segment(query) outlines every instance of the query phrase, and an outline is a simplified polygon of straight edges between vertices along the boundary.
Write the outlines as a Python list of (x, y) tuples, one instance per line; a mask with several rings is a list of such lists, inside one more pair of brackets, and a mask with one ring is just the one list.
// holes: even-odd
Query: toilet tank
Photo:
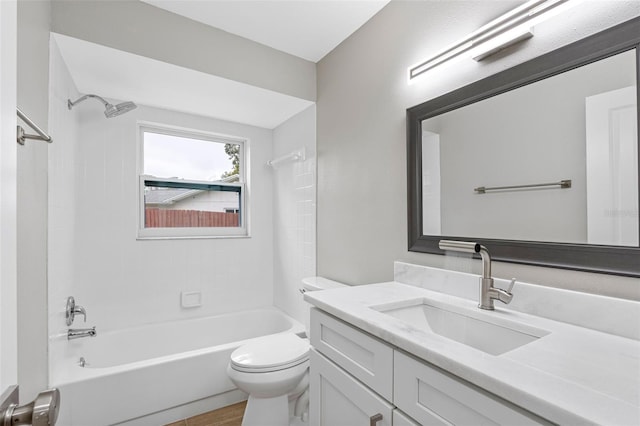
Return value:
[[(348, 285), (335, 281), (323, 277), (315, 276), (313, 277), (302, 278), (302, 282), (301, 293), (304, 293), (308, 291), (315, 291), (331, 289), (345, 287), (349, 286)], [(305, 316), (304, 323), (307, 336), (309, 336), (310, 328), (310, 305), (305, 302)]]

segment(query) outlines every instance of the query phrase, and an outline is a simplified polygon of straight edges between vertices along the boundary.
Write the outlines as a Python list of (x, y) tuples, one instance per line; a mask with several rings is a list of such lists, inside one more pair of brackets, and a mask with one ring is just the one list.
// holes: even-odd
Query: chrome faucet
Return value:
[(95, 326), (90, 328), (74, 329), (68, 329), (67, 337), (69, 341), (70, 340), (86, 337), (94, 337), (97, 335), (96, 328)]
[(68, 326), (72, 325), (76, 315), (82, 315), (84, 318), (84, 322), (86, 322), (86, 313), (85, 309), (81, 306), (75, 304), (75, 299), (71, 296), (67, 298), (66, 311), (66, 325)]
[(516, 281), (514, 277), (511, 281), (507, 290), (494, 287), (494, 281), (491, 275), (491, 258), (487, 248), (475, 242), (471, 242), (447, 240), (440, 240), (439, 244), (439, 248), (443, 250), (449, 250), (467, 253), (479, 253), (482, 259), (483, 271), (480, 280), (479, 303), (478, 308), (488, 310), (494, 310), (494, 300), (498, 300), (506, 304), (510, 303), (513, 297), (511, 292)]

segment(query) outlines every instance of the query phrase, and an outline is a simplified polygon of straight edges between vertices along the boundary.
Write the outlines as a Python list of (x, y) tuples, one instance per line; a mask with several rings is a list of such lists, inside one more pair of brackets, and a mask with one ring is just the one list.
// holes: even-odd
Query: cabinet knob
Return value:
[(377, 423), (383, 419), (383, 415), (379, 413), (376, 414), (370, 417), (370, 426), (376, 426)]

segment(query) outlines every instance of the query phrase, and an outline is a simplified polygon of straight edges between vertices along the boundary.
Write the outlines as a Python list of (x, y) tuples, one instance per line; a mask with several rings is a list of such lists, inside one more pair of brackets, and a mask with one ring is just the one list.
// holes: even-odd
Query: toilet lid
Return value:
[(307, 360), (310, 348), (309, 341), (291, 333), (284, 333), (255, 339), (240, 347), (231, 354), (231, 363), (234, 369), (242, 371), (274, 371), (296, 365)]

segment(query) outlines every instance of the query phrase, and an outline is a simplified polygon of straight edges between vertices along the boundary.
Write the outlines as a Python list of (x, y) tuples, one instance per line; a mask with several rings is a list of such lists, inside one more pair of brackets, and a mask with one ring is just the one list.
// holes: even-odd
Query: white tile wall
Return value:
[[(87, 326), (97, 326), (98, 333), (148, 323), (215, 314), (273, 304), (273, 172), (264, 165), (272, 156), (272, 131), (244, 125), (143, 106), (127, 114), (106, 120), (101, 104), (89, 100), (68, 111), (65, 99), (78, 95), (63, 61), (55, 48), (52, 54), (51, 115), (57, 142), (51, 146), (49, 168), (49, 334), (62, 336), (66, 329), (63, 313), (67, 296), (72, 295), (87, 311)], [(251, 238), (136, 241), (138, 213), (136, 161), (136, 124), (138, 120), (154, 122), (248, 138), (250, 154), (250, 204)], [(198, 291), (202, 293), (202, 307), (188, 309), (181, 307), (181, 292)], [(73, 326), (86, 326), (80, 322)]]
[[(52, 333), (63, 334), (65, 324), (64, 311), (67, 297), (74, 294), (73, 276), (75, 263), (73, 237), (75, 231), (76, 193), (72, 190), (76, 184), (74, 166), (77, 155), (78, 128), (77, 115), (69, 113), (66, 104), (67, 98), (76, 98), (78, 93), (53, 39), (50, 45), (49, 125), (50, 134), (55, 135), (54, 143), (49, 146), (48, 169), (49, 173), (47, 234), (48, 238), (47, 260), (48, 264), (48, 327), (50, 339)], [(52, 360), (62, 358), (55, 352), (55, 348), (50, 346), (49, 357), (49, 376), (55, 373)]]
[(302, 278), (316, 275), (316, 171), (315, 134), (316, 110), (313, 106), (293, 117), (274, 130), (274, 159), (305, 147), (307, 160), (285, 163), (272, 170), (274, 182), (274, 305), (305, 324), (308, 319), (308, 307), (303, 301), (299, 290)]

